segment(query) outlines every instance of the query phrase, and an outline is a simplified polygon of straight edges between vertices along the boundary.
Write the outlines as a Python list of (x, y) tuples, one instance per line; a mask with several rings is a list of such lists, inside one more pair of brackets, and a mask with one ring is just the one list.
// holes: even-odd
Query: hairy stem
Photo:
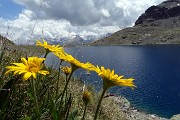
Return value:
[(85, 119), (85, 115), (87, 106), (87, 104), (85, 104), (84, 111), (82, 119), (83, 120)]
[(36, 93), (36, 89), (34, 81), (34, 79), (31, 79), (31, 84), (33, 95), (35, 101), (35, 105), (36, 113), (38, 117), (38, 119), (40, 119), (40, 115), (39, 108), (38, 101)]
[(94, 120), (96, 120), (98, 115), (99, 110), (103, 97), (106, 91), (104, 88), (103, 91), (99, 100), (96, 110), (94, 118)]

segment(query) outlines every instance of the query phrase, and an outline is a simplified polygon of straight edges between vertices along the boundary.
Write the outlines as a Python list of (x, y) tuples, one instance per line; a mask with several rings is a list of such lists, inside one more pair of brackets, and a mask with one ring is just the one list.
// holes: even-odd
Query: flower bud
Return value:
[(83, 101), (85, 104), (86, 106), (91, 100), (91, 96), (92, 96), (90, 92), (86, 90), (83, 92), (83, 98), (82, 96)]

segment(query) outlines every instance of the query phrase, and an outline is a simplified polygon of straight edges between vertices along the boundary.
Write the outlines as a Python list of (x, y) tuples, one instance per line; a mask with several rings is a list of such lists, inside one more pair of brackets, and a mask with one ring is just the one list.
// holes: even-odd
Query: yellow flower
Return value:
[(49, 45), (43, 38), (43, 43), (41, 43), (38, 39), (36, 45), (36, 46), (40, 46), (43, 47), (50, 52), (53, 52), (64, 53), (64, 51), (63, 47), (60, 47), (60, 45)]
[(96, 69), (96, 67), (90, 63), (89, 62), (83, 63), (74, 58), (73, 56), (66, 53), (67, 54), (60, 54), (56, 53), (54, 54), (60, 58), (60, 59), (68, 62), (71, 63), (72, 67), (72, 70), (75, 70), (79, 68), (82, 68), (89, 71), (95, 71)]
[(98, 75), (102, 77), (103, 83), (103, 89), (106, 90), (111, 87), (116, 86), (123, 86), (132, 87), (130, 88), (136, 87), (133, 82), (134, 79), (132, 78), (124, 79), (123, 76), (119, 76), (113, 72), (115, 71), (113, 70), (111, 71), (110, 69), (106, 69), (102, 66), (100, 69), (97, 65), (96, 71), (98, 74)]
[(61, 67), (61, 70), (67, 75), (69, 75), (71, 72), (71, 68), (66, 66), (62, 66), (64, 67)]
[(27, 80), (30, 76), (34, 76), (32, 77), (36, 78), (36, 75), (37, 73), (45, 75), (50, 73), (49, 72), (45, 70), (41, 70), (41, 69), (43, 66), (42, 62), (46, 59), (45, 58), (31, 57), (29, 57), (27, 61), (25, 58), (21, 58), (21, 63), (13, 63), (13, 66), (8, 66), (5, 68), (10, 69), (4, 74), (8, 74), (10, 72), (14, 72), (14, 75), (18, 74), (21, 75), (19, 74), (24, 74), (23, 77), (24, 80)]

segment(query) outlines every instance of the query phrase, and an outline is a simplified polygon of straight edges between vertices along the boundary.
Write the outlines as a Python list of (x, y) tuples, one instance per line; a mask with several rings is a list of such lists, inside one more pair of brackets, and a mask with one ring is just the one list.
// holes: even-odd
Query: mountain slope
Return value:
[(0, 45), (14, 45), (14, 43), (5, 37), (4, 38), (1, 34), (0, 37)]
[(167, 0), (156, 6), (152, 6), (149, 8), (139, 17), (135, 23), (135, 26), (123, 29), (123, 30), (118, 31), (110, 36), (103, 39), (98, 40), (90, 44), (93, 45), (122, 45), (120, 44), (127, 45), (138, 44), (142, 45), (147, 44), (180, 44), (180, 0)]

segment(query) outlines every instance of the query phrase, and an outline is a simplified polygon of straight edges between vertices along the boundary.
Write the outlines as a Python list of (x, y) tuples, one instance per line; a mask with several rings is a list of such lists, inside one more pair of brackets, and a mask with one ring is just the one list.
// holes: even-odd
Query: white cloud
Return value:
[[(22, 5), (23, 5), (34, 13), (37, 14), (39, 8), (41, 5), (41, 11), (39, 15), (40, 20), (41, 19), (45, 19), (58, 20), (64, 19), (68, 21), (73, 25), (82, 26), (86, 25), (90, 25), (98, 23), (104, 26), (115, 25), (125, 26), (123, 25), (129, 24), (133, 23), (131, 22), (136, 20), (137, 16), (139, 16), (146, 9), (150, 6), (159, 3), (163, 1), (164, 0), (145, 0), (147, 1), (141, 0), (90, 0), (40, 0), (13, 0), (16, 2)], [(36, 17), (31, 15), (31, 19), (36, 19)], [(124, 22), (118, 19), (125, 19), (126, 21)]]
[(94, 24), (95, 25), (81, 26), (72, 26), (68, 21), (64, 20), (32, 20), (28, 17), (31, 17), (31, 13), (29, 10), (25, 10), (14, 20), (5, 20), (1, 18), (0, 21), (0, 29), (4, 31), (2, 31), (0, 33), (1, 34), (9, 38), (17, 44), (21, 44), (32, 43), (37, 39), (41, 37), (50, 38), (55, 38), (72, 36), (78, 34), (84, 37), (88, 35), (98, 35), (96, 36), (109, 32), (113, 32), (118, 30), (121, 28), (114, 26), (102, 27), (98, 25)]
[(104, 9), (101, 10), (101, 11), (105, 17), (110, 17), (110, 14), (108, 10)]
[[(10, 38), (17, 43), (26, 43), (30, 40), (34, 41), (34, 39), (42, 36), (54, 38), (55, 37), (66, 37), (70, 35), (80, 34), (82, 36), (86, 36), (89, 34), (93, 35), (97, 35), (107, 33), (112, 33), (124, 27), (133, 25), (138, 16), (143, 13), (146, 9), (152, 5), (159, 4), (164, 0), (135, 0), (137, 1), (129, 0), (75, 0), (77, 1), (71, 0), (15, 0), (13, 1), (26, 7), (14, 20), (5, 20), (2, 18), (0, 18), (0, 33)], [(39, 8), (41, 8), (39, 12), (38, 20), (37, 17)]]

